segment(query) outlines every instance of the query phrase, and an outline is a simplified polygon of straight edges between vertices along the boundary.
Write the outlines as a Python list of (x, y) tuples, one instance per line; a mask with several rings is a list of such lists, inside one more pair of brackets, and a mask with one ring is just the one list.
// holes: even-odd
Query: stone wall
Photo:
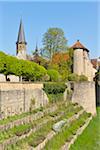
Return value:
[(6, 83), (0, 83), (0, 117), (3, 118), (8, 117), (6, 116), (11, 116), (16, 114), (20, 114), (20, 113), (29, 111), (30, 109), (32, 99), (34, 99), (35, 103), (34, 104), (34, 108), (36, 108), (46, 105), (48, 103), (48, 99), (46, 94), (45, 93), (42, 89), (43, 88), (43, 84), (35, 84), (29, 83), (31, 84), (27, 83), (28, 84), (24, 83), (8, 83), (4, 82)]
[(93, 82), (80, 82), (78, 83), (74, 83), (74, 89), (72, 97), (72, 102), (76, 102), (80, 105), (83, 106), (84, 109), (88, 112), (92, 113), (94, 116), (96, 113), (96, 103), (95, 88), (95, 83)]

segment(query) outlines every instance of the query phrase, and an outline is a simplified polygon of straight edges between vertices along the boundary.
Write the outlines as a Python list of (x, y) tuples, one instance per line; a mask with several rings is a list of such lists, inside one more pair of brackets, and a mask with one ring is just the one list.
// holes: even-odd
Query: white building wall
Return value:
[(10, 75), (6, 76), (10, 79), (10, 82), (19, 82), (19, 77), (14, 75)]
[(74, 73), (78, 74), (79, 75), (83, 74), (84, 71), (83, 66), (83, 50), (81, 49), (76, 49), (78, 50), (74, 50)]
[(4, 74), (0, 74), (0, 82), (5, 82), (6, 80), (5, 75)]
[(77, 49), (75, 50), (74, 51), (74, 73), (78, 74), (79, 75), (84, 75), (88, 77), (88, 81), (93, 81), (94, 76), (95, 78), (96, 69), (94, 69), (92, 64), (89, 58), (88, 52), (81, 49)]

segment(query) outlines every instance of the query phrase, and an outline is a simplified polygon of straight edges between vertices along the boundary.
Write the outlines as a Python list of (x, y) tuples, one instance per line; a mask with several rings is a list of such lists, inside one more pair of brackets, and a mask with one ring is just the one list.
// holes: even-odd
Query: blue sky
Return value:
[(38, 47), (41, 48), (42, 46), (42, 41), (43, 35), (47, 30), (50, 27), (57, 27), (62, 28), (68, 41), (68, 46), (74, 45), (72, 44), (75, 43), (77, 39), (90, 50), (90, 57), (96, 57), (100, 56), (100, 47), (99, 38), (100, 32), (99, 28), (100, 24), (99, 17), (98, 17), (100, 10), (100, 3), (95, 0), (96, 1), (86, 1), (86, 0), (79, 2), (81, 1), (60, 1), (60, 0), (53, 2), (52, 0), (47, 2), (42, 0), (37, 2), (31, 1), (18, 1), (18, 0), (14, 2), (10, 1), (0, 2), (0, 50), (1, 50), (9, 54), (14, 55), (16, 54), (16, 41), (17, 39), (20, 20), (22, 18), (23, 22), (26, 40), (28, 44), (27, 47), (27, 53), (30, 53), (35, 49), (36, 41), (38, 41)]

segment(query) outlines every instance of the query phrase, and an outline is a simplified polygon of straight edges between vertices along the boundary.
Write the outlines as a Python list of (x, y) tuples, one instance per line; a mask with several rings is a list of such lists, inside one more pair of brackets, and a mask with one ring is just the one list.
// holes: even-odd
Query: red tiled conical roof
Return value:
[(82, 49), (87, 51), (88, 53), (89, 51), (89, 50), (81, 44), (79, 40), (77, 40), (77, 42), (70, 48), (77, 49)]

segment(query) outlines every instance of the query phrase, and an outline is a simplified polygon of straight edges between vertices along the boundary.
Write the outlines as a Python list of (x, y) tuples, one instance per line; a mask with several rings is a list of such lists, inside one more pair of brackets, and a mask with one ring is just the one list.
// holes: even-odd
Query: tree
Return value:
[(47, 71), (44, 67), (37, 64), (36, 63), (25, 60), (20, 60), (15, 57), (7, 55), (1, 52), (0, 53), (0, 73), (3, 73), (5, 76), (7, 81), (7, 75), (11, 74), (21, 77), (21, 76), (27, 79), (28, 80), (37, 81), (35, 80), (40, 81), (46, 78), (44, 77), (47, 76)]
[(49, 28), (48, 30), (44, 35), (43, 39), (43, 43), (44, 47), (43, 48), (47, 54), (48, 54), (50, 59), (51, 59), (53, 54), (57, 52), (64, 51), (66, 50), (66, 45), (67, 41), (64, 35), (64, 33), (62, 29), (58, 28)]
[(65, 63), (66, 62), (70, 59), (68, 53), (67, 55), (67, 51), (66, 53), (60, 53), (62, 52), (58, 53), (60, 52), (56, 53), (52, 56), (52, 62), (53, 64), (57, 64), (60, 65), (61, 63)]
[(61, 76), (60, 75), (58, 71), (54, 69), (49, 69), (47, 72), (50, 77), (50, 81), (60, 81)]

